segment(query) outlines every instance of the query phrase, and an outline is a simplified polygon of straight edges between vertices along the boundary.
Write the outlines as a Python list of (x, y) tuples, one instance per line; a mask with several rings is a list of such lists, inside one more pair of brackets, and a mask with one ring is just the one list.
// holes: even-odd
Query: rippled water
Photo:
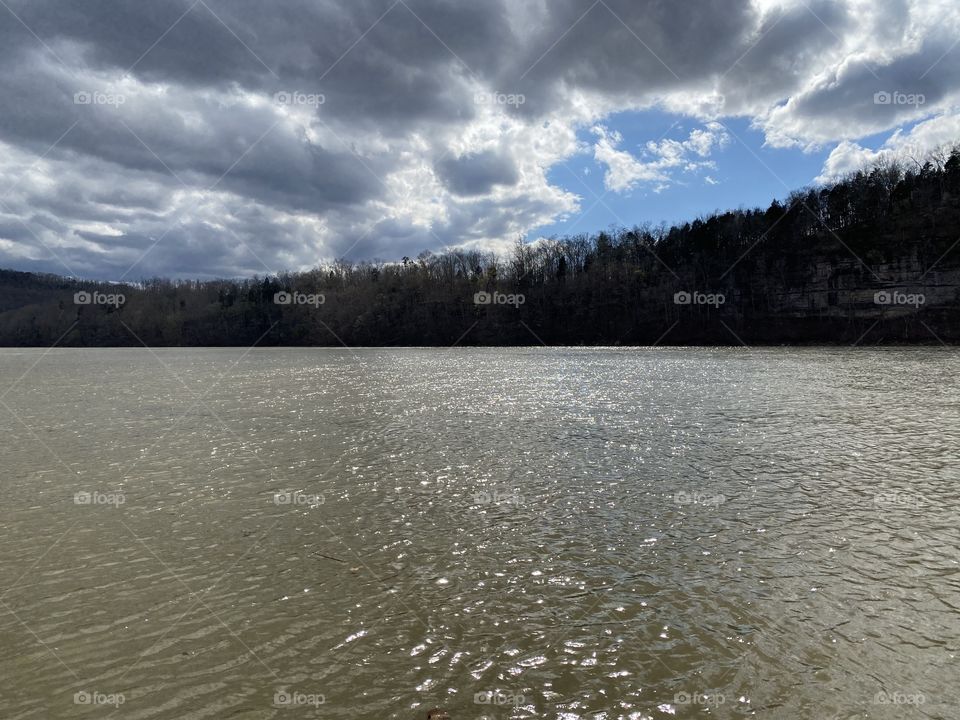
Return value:
[(488, 717), (631, 718), (709, 717), (848, 718), (960, 718), (958, 655), (960, 651), (960, 400), (957, 353), (950, 350), (521, 349), (369, 350), (0, 350), (2, 457), (0, 520), (0, 715), (4, 718), (423, 718), (434, 705), (449, 709), (452, 720)]

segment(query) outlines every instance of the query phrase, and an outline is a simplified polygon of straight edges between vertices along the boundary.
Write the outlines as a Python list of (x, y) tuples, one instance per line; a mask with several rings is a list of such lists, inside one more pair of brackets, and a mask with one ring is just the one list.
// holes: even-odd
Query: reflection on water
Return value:
[(0, 518), (0, 693), (3, 718), (423, 718), (430, 707), (445, 707), (453, 720), (478, 717), (643, 718), (697, 717), (842, 718), (960, 718), (957, 684), (960, 644), (960, 408), (956, 353), (949, 350), (686, 349), (124, 350), (0, 350), (0, 419), (3, 431)]

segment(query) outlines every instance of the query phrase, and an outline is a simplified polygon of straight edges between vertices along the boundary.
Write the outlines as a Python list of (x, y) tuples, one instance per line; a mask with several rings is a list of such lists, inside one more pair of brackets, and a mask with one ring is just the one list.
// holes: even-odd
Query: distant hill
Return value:
[(0, 346), (25, 346), (334, 345), (410, 345), (651, 344), (958, 343), (960, 330), (960, 149), (909, 169), (891, 163), (856, 174), (832, 186), (798, 191), (765, 209), (731, 211), (671, 227), (634, 227), (518, 245), (509, 259), (476, 252), (426, 253), (394, 263), (337, 263), (307, 272), (239, 281), (190, 282), (158, 280), (126, 285), (78, 281), (49, 275), (0, 271)]

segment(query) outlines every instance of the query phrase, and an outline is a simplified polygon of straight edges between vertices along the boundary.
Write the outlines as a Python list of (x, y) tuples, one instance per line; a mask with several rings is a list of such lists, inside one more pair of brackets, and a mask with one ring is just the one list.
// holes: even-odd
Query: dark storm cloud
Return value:
[(550, 15), (518, 49), (513, 66), (499, 78), (503, 84), (531, 96), (558, 92), (561, 85), (588, 88), (605, 94), (636, 96), (700, 79), (711, 73), (721, 72), (734, 63), (737, 51), (755, 23), (756, 14), (750, 3), (739, 0), (706, 0), (683, 7), (676, 3), (611, 0), (594, 6), (584, 15), (589, 4), (572, 0), (559, 0), (550, 4)]
[(492, 151), (485, 151), (466, 155), (456, 158), (445, 158), (438, 163), (437, 168), (440, 177), (451, 191), (460, 196), (471, 196), (487, 194), (497, 185), (514, 185), (518, 178), (517, 169), (509, 156)]
[(720, 91), (731, 104), (747, 105), (756, 98), (767, 99), (771, 97), (783, 100), (799, 89), (808, 79), (808, 68), (812, 62), (838, 44), (838, 34), (846, 32), (857, 19), (851, 16), (849, 8), (830, 0), (817, 0), (806, 4), (782, 9), (772, 13), (752, 27), (752, 34), (744, 38), (745, 43), (739, 56), (726, 56), (717, 71), (722, 73)]
[[(179, 0), (172, 2), (143, 3), (138, 0), (107, 0), (72, 4), (54, 0), (33, 0), (10, 3), (19, 16), (52, 47), (65, 43), (94, 71), (127, 71), (144, 82), (171, 83), (185, 87), (238, 88), (270, 94), (290, 89), (323, 91), (337, 107), (339, 115), (373, 120), (390, 130), (384, 121), (426, 118), (450, 119), (470, 110), (469, 104), (451, 99), (450, 83), (458, 77), (471, 74), (470, 65), (482, 70), (490, 57), (491, 42), (509, 35), (500, 4), (454, 7), (445, 2), (415, 3), (416, 13), (403, 3), (359, 1), (341, 5), (300, 0), (276, 3)], [(31, 36), (12, 27), (11, 42), (32, 49), (36, 42)], [(452, 38), (461, 63), (439, 38)], [(350, 49), (361, 35), (363, 47)], [(67, 53), (54, 52), (51, 56), (64, 57)], [(428, 26), (417, 17), (429, 17)]]

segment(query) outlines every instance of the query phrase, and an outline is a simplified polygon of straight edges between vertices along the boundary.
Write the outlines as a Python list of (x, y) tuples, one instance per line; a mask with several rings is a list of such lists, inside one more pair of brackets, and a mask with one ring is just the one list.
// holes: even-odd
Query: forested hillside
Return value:
[(634, 227), (518, 245), (508, 259), (476, 252), (424, 253), (414, 260), (354, 264), (342, 262), (301, 273), (242, 280), (190, 282), (157, 279), (123, 286), (8, 271), (0, 272), (0, 344), (9, 346), (200, 345), (450, 345), (609, 344), (955, 343), (960, 336), (960, 149), (909, 167), (887, 164), (855, 175), (831, 187), (801, 190), (765, 209), (731, 211), (672, 227)]

